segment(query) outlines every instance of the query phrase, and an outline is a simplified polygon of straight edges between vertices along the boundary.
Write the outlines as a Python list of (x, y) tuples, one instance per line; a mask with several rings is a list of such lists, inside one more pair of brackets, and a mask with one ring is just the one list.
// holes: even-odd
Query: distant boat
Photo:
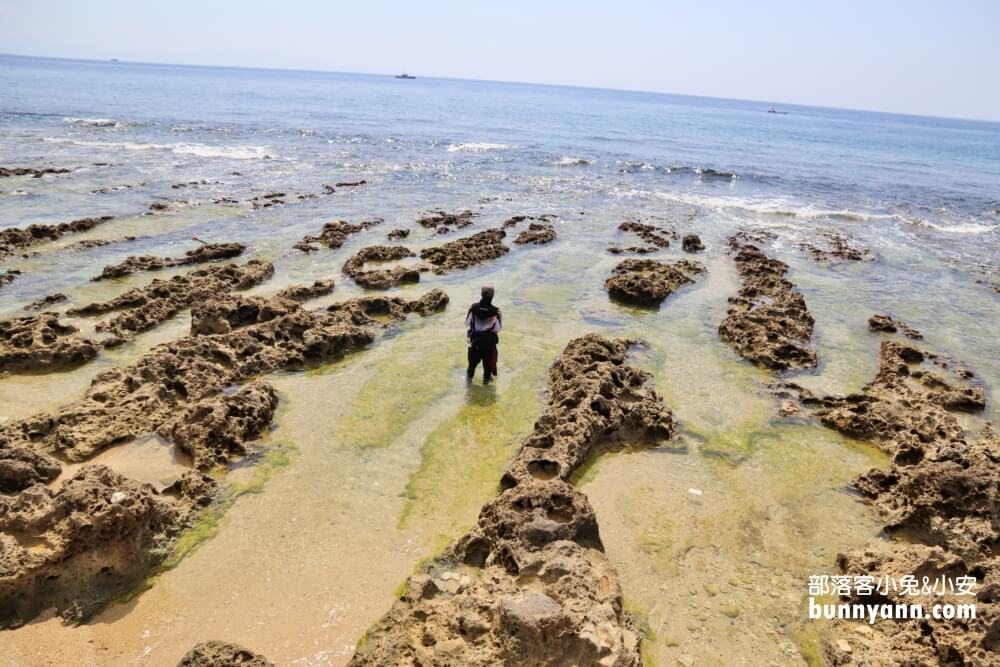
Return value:
[(406, 73), (402, 73), (402, 74), (396, 76), (395, 78), (400, 79), (407, 79), (411, 80), (417, 78), (414, 76), (410, 75)]
[(115, 63), (119, 62), (119, 59), (115, 58), (113, 58), (109, 61)]
[(770, 113), (786, 115), (789, 113), (785, 111), (776, 111), (774, 107), (770, 107), (767, 112)]

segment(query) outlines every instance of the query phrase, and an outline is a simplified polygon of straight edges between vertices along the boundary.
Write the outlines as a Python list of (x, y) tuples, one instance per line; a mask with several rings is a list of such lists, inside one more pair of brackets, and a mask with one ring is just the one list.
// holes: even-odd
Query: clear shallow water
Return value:
[[(541, 410), (546, 369), (568, 340), (589, 330), (647, 340), (637, 357), (681, 422), (683, 436), (661, 448), (600, 456), (579, 481), (597, 509), (608, 553), (621, 572), (627, 601), (654, 629), (647, 653), (661, 665), (687, 654), (703, 664), (726, 664), (726, 656), (745, 654), (761, 664), (801, 664), (801, 604), (808, 574), (831, 572), (836, 551), (873, 539), (879, 526), (868, 509), (843, 490), (853, 476), (882, 460), (874, 452), (809, 423), (779, 422), (758, 384), (771, 376), (739, 360), (715, 334), (737, 282), (723, 242), (737, 227), (766, 227), (778, 235), (770, 249), (788, 263), (815, 317), (821, 368), (796, 379), (818, 391), (843, 393), (860, 387), (875, 371), (879, 338), (866, 331), (867, 316), (887, 310), (925, 332), (927, 347), (963, 359), (979, 374), (992, 400), (1000, 373), (991, 323), (1000, 321), (998, 294), (974, 281), (998, 266), (1000, 125), (794, 107), (774, 116), (762, 104), (632, 93), (441, 80), (0, 58), (0, 166), (67, 166), (71, 175), (0, 179), (0, 227), (114, 213), (116, 221), (42, 247), (38, 256), (4, 260), (25, 274), (0, 290), (0, 314), (11, 315), (37, 296), (64, 290), (73, 304), (108, 298), (168, 272), (90, 284), (102, 266), (135, 254), (177, 255), (194, 246), (189, 237), (241, 242), (276, 265), (276, 276), (253, 291), (266, 295), (291, 284), (333, 277), (338, 288), (316, 306), (361, 293), (339, 270), (347, 256), (398, 226), (413, 229), (406, 245), (416, 249), (442, 241), (413, 223), (426, 209), (476, 210), (475, 229), (495, 226), (512, 214), (556, 214), (559, 239), (550, 246), (519, 248), (493, 263), (397, 290), (409, 296), (440, 286), (453, 297), (449, 312), (392, 329), (367, 351), (307, 373), (281, 375), (275, 381), (285, 401), (270, 440), (287, 448), (289, 460), (229, 507), (216, 532), (148, 591), (80, 628), (66, 629), (51, 619), (0, 636), (0, 646), (19, 664), (68, 664), (82, 655), (95, 664), (173, 664), (197, 640), (219, 638), (243, 642), (283, 665), (343, 664), (363, 630), (390, 606), (394, 589), (417, 563), (465, 530), (494, 490), (504, 464)], [(629, 217), (655, 218), (704, 238), (708, 274), (652, 312), (610, 303), (602, 284), (616, 262), (605, 247), (636, 242), (615, 229)], [(130, 360), (187, 330), (186, 312), (77, 371), (43, 376), (0, 376), (1, 416), (18, 417), (72, 402), (101, 368)], [(465, 386), (461, 310), (486, 280), (495, 283), (508, 323), (501, 348), (501, 377), (496, 387)], [(819, 265), (797, 246), (829, 228), (847, 232), (880, 255), (876, 263)], [(384, 225), (351, 238), (342, 249), (303, 255), (290, 246), (331, 219), (360, 220), (385, 217)], [(370, 185), (263, 211), (210, 203), (217, 196), (244, 199), (268, 192), (318, 192), (324, 183), (363, 178)], [(138, 240), (84, 251), (67, 248), (79, 239), (122, 239)], [(175, 202), (167, 214), (143, 215), (152, 201)], [(240, 489), (257, 473), (246, 467), (229, 475)], [(146, 450), (106, 458), (135, 465)], [(680, 258), (676, 243), (659, 256)]]

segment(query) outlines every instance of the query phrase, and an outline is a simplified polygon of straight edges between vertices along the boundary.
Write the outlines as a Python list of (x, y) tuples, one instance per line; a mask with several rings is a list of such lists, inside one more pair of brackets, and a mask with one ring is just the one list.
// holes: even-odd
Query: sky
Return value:
[(76, 58), (377, 73), (409, 72), (416, 75), (616, 88), (1000, 121), (1000, 0), (837, 0), (833, 2), (778, 0), (615, 0), (505, 0), (501, 2), (424, 0), (420, 2), (288, 0), (269, 2), (262, 0), (87, 0), (0, 0), (0, 53)]

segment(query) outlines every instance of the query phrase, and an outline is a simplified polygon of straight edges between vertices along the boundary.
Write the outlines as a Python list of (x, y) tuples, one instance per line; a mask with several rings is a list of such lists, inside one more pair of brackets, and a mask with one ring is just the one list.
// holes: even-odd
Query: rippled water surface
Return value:
[[(647, 627), (646, 656), (657, 665), (690, 658), (695, 664), (800, 664), (811, 649), (803, 608), (808, 575), (832, 573), (836, 552), (876, 538), (880, 523), (847, 488), (854, 475), (884, 462), (876, 451), (803, 419), (780, 419), (761, 385), (773, 376), (740, 360), (715, 332), (739, 283), (724, 241), (738, 228), (765, 228), (776, 235), (767, 250), (787, 263), (815, 318), (819, 368), (794, 378), (819, 393), (855, 391), (875, 373), (879, 339), (865, 327), (870, 314), (888, 311), (924, 332), (927, 347), (966, 361), (994, 399), (1000, 371), (996, 339), (1000, 212), (1000, 125), (790, 106), (788, 115), (766, 114), (767, 104), (608, 91), (461, 81), (0, 58), (0, 166), (68, 167), (70, 174), (0, 179), (0, 228), (115, 214), (114, 221), (1, 261), (0, 268), (24, 273), (0, 290), (0, 315), (13, 316), (35, 298), (61, 290), (73, 306), (109, 298), (152, 279), (149, 273), (92, 283), (103, 266), (136, 254), (176, 256), (196, 246), (189, 237), (245, 243), (248, 255), (273, 261), (276, 275), (252, 291), (267, 296), (288, 285), (332, 277), (338, 287), (316, 307), (362, 293), (340, 270), (346, 258), (398, 226), (412, 229), (406, 245), (416, 250), (465, 233), (439, 237), (413, 223), (426, 210), (475, 210), (474, 230), (496, 226), (514, 214), (554, 214), (559, 238), (551, 245), (518, 247), (497, 261), (392, 291), (412, 298), (438, 286), (452, 297), (447, 312), (387, 328), (370, 348), (323, 367), (272, 377), (282, 399), (267, 458), (229, 473), (230, 503), (185, 538), (180, 558), (141, 594), (114, 605), (84, 626), (69, 629), (50, 617), (0, 635), (0, 652), (15, 664), (174, 664), (195, 642), (216, 637), (245, 644), (283, 665), (343, 665), (363, 631), (390, 607), (395, 590), (416, 565), (466, 530), (495, 489), (503, 467), (542, 409), (547, 368), (569, 339), (590, 331), (644, 340), (633, 361), (647, 370), (680, 422), (680, 435), (670, 442), (597, 454), (577, 480), (595, 507), (608, 554), (619, 570), (628, 606)], [(708, 273), (652, 311), (610, 302), (602, 284), (618, 260), (605, 247), (638, 243), (616, 229), (626, 218), (638, 218), (702, 236)], [(185, 312), (77, 370), (53, 374), (0, 376), (0, 418), (19, 418), (76, 400), (99, 370), (133, 361), (157, 344), (186, 334), (190, 316)], [(486, 281), (495, 284), (505, 319), (497, 384), (465, 383), (463, 310)], [(156, 484), (186, 464), (166, 443), (150, 440), (107, 451), (100, 461)], [(342, 249), (303, 254), (291, 246), (330, 220), (385, 219), (384, 224), (351, 237)], [(798, 246), (836, 229), (877, 253), (875, 262), (818, 263)], [(363, 179), (367, 185), (257, 211), (244, 202), (267, 192), (318, 193), (325, 184)], [(85, 250), (72, 247), (82, 239), (136, 239)], [(681, 258), (679, 242), (654, 257)], [(154, 201), (169, 204), (166, 212), (147, 214)], [(69, 320), (92, 331), (93, 319)]]

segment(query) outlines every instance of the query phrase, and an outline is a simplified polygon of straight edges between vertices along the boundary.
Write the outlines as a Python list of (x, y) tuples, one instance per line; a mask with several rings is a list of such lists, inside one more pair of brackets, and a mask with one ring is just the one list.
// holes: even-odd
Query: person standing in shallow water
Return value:
[(492, 286), (483, 286), (480, 301), (471, 305), (465, 321), (469, 340), (467, 378), (472, 380), (479, 362), (483, 363), (483, 383), (489, 383), (492, 377), (497, 376), (498, 334), (502, 328), (502, 318), (500, 310), (492, 304), (495, 291)]

